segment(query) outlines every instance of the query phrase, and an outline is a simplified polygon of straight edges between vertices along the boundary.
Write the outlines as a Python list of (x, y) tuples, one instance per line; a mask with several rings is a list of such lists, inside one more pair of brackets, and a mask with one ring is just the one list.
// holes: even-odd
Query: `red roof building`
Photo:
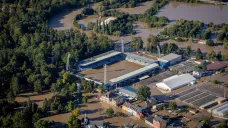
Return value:
[(207, 71), (215, 71), (226, 68), (228, 64), (227, 62), (222, 61), (219, 61), (212, 63), (208, 65), (207, 66)]

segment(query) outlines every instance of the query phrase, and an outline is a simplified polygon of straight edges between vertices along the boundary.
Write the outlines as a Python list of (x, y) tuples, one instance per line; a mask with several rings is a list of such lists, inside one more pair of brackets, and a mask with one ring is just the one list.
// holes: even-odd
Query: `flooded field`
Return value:
[(185, 3), (175, 2), (170, 2), (169, 4), (164, 7), (158, 12), (157, 16), (165, 16), (171, 20), (185, 19), (188, 20), (199, 20), (199, 21), (207, 23), (212, 22), (216, 24), (225, 23), (227, 23), (228, 25), (228, 19), (227, 14), (228, 10), (228, 6), (224, 5), (218, 5), (200, 4)]
[(130, 8), (121, 8), (115, 9), (121, 12), (132, 14), (142, 14), (153, 5), (154, 1), (147, 1), (149, 2), (145, 2), (140, 5), (136, 6), (138, 7)]
[(43, 106), (43, 102), (45, 98), (49, 99), (50, 98), (54, 95), (52, 92), (48, 92), (46, 93), (37, 95), (36, 93), (25, 93), (21, 94), (17, 97), (16, 97), (15, 101), (19, 102), (20, 103), (24, 103), (22, 102), (28, 101), (29, 97), (31, 101), (34, 102), (40, 106), (38, 107), (42, 107)]
[[(122, 61), (109, 65), (107, 65), (107, 81), (109, 81), (111, 79), (127, 73), (143, 67), (144, 66), (135, 63), (129, 62), (125, 60), (123, 61)], [(101, 68), (97, 69), (91, 69), (84, 72), (79, 73), (83, 75), (85, 76), (85, 77), (93, 79), (99, 81), (103, 82), (104, 76), (104, 68)]]
[[(80, 117), (79, 117), (80, 119), (84, 118), (85, 114), (86, 114), (88, 118), (92, 121), (104, 121), (105, 124), (109, 124), (109, 126), (114, 127), (118, 127), (122, 126), (127, 123), (130, 123), (137, 124), (142, 127), (146, 127), (144, 121), (142, 120), (137, 119), (129, 115), (119, 116), (119, 117), (115, 115), (114, 117), (110, 118), (105, 114), (107, 108), (112, 107), (115, 112), (122, 112), (122, 110), (120, 108), (111, 106), (107, 104), (100, 102), (98, 99), (94, 98), (98, 96), (101, 94), (94, 93), (92, 94), (83, 94), (86, 95), (88, 98), (88, 103), (79, 105), (81, 113)], [(41, 120), (48, 120), (57, 122), (66, 123), (71, 113), (67, 113), (63, 114), (60, 114), (44, 118)]]
[(223, 48), (222, 46), (209, 46), (202, 44), (195, 43), (183, 42), (179, 42), (168, 40), (170, 41), (165, 41), (160, 43), (161, 45), (165, 43), (176, 43), (179, 47), (184, 48), (188, 47), (186, 46), (191, 46), (192, 50), (197, 50), (195, 49), (200, 48), (202, 52), (210, 52), (215, 51), (217, 54), (220, 50), (222, 54), (228, 54), (228, 50)]

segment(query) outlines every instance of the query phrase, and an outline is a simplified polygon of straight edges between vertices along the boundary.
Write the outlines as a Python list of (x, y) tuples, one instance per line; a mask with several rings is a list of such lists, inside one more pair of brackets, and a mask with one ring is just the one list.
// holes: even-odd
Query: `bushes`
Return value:
[(87, 7), (83, 8), (83, 10), (81, 12), (82, 15), (93, 15), (94, 14), (94, 10), (92, 8)]
[(210, 46), (214, 46), (215, 45), (213, 40), (210, 39), (206, 41), (206, 45)]

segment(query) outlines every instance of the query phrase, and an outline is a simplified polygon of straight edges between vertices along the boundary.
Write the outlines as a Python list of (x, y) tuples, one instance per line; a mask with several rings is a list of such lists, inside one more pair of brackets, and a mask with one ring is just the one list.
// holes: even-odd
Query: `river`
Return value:
[(181, 19), (192, 20), (199, 20), (199, 21), (207, 23), (212, 22), (215, 24), (219, 24), (224, 23), (228, 24), (228, 6), (226, 5), (215, 5), (207, 4), (185, 3), (175, 2), (171, 2), (165, 6), (161, 9), (159, 11), (157, 15), (158, 16), (165, 16), (171, 20), (177, 20)]

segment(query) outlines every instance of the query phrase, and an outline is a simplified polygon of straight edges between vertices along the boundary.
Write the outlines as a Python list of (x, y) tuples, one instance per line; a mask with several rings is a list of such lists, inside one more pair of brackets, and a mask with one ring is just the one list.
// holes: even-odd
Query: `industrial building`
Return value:
[(170, 91), (172, 90), (176, 90), (174, 89), (180, 88), (186, 85), (190, 84), (194, 84), (196, 80), (192, 75), (188, 74), (182, 74), (180, 75), (175, 75), (171, 77), (164, 79), (163, 82), (157, 83), (156, 86), (161, 89)]
[(151, 64), (142, 68), (139, 69), (126, 74), (120, 76), (112, 79), (109, 81), (115, 84), (119, 84), (127, 82), (132, 79), (134, 80), (138, 78), (139, 77), (141, 77), (145, 75), (153, 73), (154, 70), (159, 68), (159, 65), (156, 63), (152, 63), (154, 64)]
[(207, 71), (217, 71), (223, 69), (225, 69), (227, 67), (228, 63), (226, 62), (221, 62), (217, 61), (217, 62), (212, 63), (208, 65), (207, 66)]
[(130, 100), (135, 99), (136, 99), (137, 95), (137, 93), (136, 95), (137, 91), (135, 88), (135, 90), (127, 88), (128, 87), (118, 87), (116, 90), (119, 96), (124, 97), (124, 99)]
[(170, 71), (173, 71), (179, 73), (183, 73), (181, 74), (186, 73), (192, 73), (192, 72), (197, 70), (197, 67), (195, 66), (197, 66), (194, 61), (190, 60), (189, 60), (182, 62), (176, 65), (174, 65), (170, 67), (169, 66)]
[(224, 116), (228, 115), (228, 103), (226, 103), (228, 102), (224, 103), (218, 107), (213, 110), (212, 109), (212, 114), (216, 116), (224, 117)]
[(170, 54), (169, 54), (163, 57), (159, 58), (160, 64), (161, 66), (166, 67), (173, 65), (181, 61), (182, 60), (182, 56), (181, 55), (177, 55), (177, 54), (172, 53)]

